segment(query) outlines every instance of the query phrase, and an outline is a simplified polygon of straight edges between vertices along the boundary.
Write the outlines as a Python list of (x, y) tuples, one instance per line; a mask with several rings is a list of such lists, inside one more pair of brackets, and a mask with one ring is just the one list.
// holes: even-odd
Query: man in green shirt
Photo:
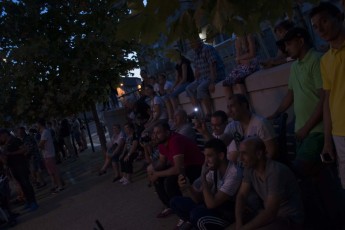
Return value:
[(296, 60), (291, 67), (290, 76), (288, 84), (288, 91), (285, 97), (276, 111), (271, 117), (272, 118), (287, 110), (293, 103), (296, 118), (295, 125), (295, 129), (297, 144), (295, 165), (298, 172), (302, 177), (307, 176), (311, 176), (316, 174), (315, 169), (319, 170), (321, 165), (320, 154), (323, 147), (322, 103), (323, 104), (324, 93), (322, 89), (322, 80), (320, 70), (320, 62), (321, 54), (315, 51), (312, 47), (312, 43), (308, 33), (304, 28), (293, 28), (287, 32), (284, 38), (286, 50), (291, 57)]

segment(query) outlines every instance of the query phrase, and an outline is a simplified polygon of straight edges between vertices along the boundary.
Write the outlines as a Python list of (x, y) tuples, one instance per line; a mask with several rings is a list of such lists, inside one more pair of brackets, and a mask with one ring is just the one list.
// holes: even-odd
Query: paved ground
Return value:
[(38, 202), (40, 207), (37, 211), (30, 213), (23, 213), (20, 206), (14, 210), (22, 213), (18, 218), (18, 224), (12, 229), (19, 230), (51, 230), (70, 229), (74, 230), (83, 229), (100, 229), (95, 222), (97, 219), (101, 223), (105, 230), (120, 229), (173, 229), (177, 220), (177, 216), (172, 216), (165, 219), (156, 219), (156, 214), (162, 210), (163, 206), (159, 201), (155, 193), (153, 188), (148, 188), (144, 173), (137, 170), (141, 167), (141, 162), (136, 162), (135, 167), (137, 171), (134, 176), (134, 183), (124, 186), (118, 183), (112, 183), (113, 175), (109, 172), (102, 176), (98, 176), (98, 171), (104, 161), (97, 147), (95, 154), (89, 149), (80, 154), (80, 158), (76, 161), (68, 160), (59, 165), (63, 172), (63, 176), (67, 183), (66, 189), (58, 194), (50, 194), (49, 187), (36, 191)]

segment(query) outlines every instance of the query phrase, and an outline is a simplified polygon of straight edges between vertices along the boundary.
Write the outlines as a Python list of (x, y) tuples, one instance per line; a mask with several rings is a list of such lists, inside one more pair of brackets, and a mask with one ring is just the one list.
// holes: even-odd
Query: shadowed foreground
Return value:
[[(15, 208), (14, 211), (22, 213), (18, 218), (18, 224), (12, 229), (19, 230), (43, 230), (47, 229), (51, 230), (70, 229), (101, 229), (96, 225), (95, 220), (99, 220), (105, 230), (120, 229), (172, 229), (178, 220), (176, 216), (169, 217), (165, 219), (158, 219), (154, 216), (162, 210), (163, 206), (154, 192), (154, 188), (147, 188), (146, 174), (142, 171), (138, 172), (138, 169), (142, 166), (141, 162), (136, 162), (135, 165), (136, 172), (133, 177), (134, 183), (124, 186), (116, 182), (112, 183), (113, 176), (110, 169), (104, 176), (98, 176), (98, 170), (103, 162), (100, 152), (92, 153), (90, 149), (80, 154), (80, 158), (76, 161), (68, 160), (61, 165), (59, 165), (67, 184), (66, 189), (58, 194), (51, 194), (49, 190), (51, 186), (47, 186), (42, 190), (36, 190), (36, 194), (39, 206), (38, 210), (32, 213), (24, 213), (21, 209), (22, 206)], [(50, 181), (47, 177), (45, 181)]]

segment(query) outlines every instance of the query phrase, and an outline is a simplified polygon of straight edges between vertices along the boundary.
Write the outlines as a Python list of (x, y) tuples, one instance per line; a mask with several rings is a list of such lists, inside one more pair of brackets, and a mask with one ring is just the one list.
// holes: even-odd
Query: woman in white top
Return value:
[(113, 126), (113, 135), (110, 140), (110, 141), (107, 145), (107, 151), (106, 158), (104, 164), (99, 173), (99, 175), (101, 175), (105, 174), (107, 169), (111, 161), (112, 165), (115, 175), (113, 182), (117, 181), (121, 178), (120, 174), (119, 159), (120, 155), (122, 152), (124, 147), (125, 141), (125, 136), (121, 129), (121, 125), (115, 124)]
[(168, 117), (168, 115), (166, 109), (165, 104), (161, 97), (157, 95), (156, 94), (154, 90), (152, 85), (149, 85), (145, 86), (145, 94), (149, 97), (150, 101), (150, 107), (151, 111), (149, 119), (145, 125), (145, 129), (143, 133), (150, 132), (156, 124), (160, 122), (167, 121)]

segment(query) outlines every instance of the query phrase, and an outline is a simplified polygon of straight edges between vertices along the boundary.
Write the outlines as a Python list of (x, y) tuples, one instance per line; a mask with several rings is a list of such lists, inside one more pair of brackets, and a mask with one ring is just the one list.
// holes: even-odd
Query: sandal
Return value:
[(98, 176), (104, 175), (107, 171), (100, 170), (98, 174)]
[(173, 213), (172, 209), (168, 208), (165, 209), (161, 212), (159, 214), (158, 213), (156, 217), (159, 218), (164, 218), (172, 214)]

